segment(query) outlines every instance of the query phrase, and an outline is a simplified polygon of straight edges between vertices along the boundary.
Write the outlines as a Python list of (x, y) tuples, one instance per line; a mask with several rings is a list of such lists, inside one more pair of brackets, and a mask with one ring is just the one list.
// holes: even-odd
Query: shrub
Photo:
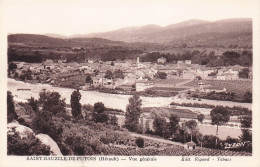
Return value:
[(99, 122), (103, 123), (108, 121), (108, 115), (104, 112), (105, 110), (104, 104), (101, 102), (97, 102), (99, 103), (95, 103), (94, 106), (94, 110), (92, 115), (93, 121), (98, 122)]
[(16, 115), (15, 108), (13, 98), (12, 93), (8, 91), (7, 94), (7, 119), (8, 123), (13, 121), (14, 120), (18, 118), (17, 113)]
[(34, 134), (30, 134), (25, 138), (21, 138), (18, 132), (15, 131), (14, 134), (8, 134), (7, 139), (7, 154), (10, 155), (50, 155), (51, 152), (49, 147), (41, 143), (42, 142), (33, 135)]
[(46, 111), (41, 111), (43, 112), (39, 112), (33, 119), (32, 124), (32, 129), (33, 129), (35, 133), (41, 133), (49, 135), (55, 142), (59, 143), (62, 139), (62, 134), (63, 130), (62, 127), (60, 127), (56, 126), (54, 122), (52, 121), (52, 117), (51, 113)]
[(57, 92), (50, 92), (42, 91), (44, 92), (40, 92), (39, 96), (40, 96), (39, 100), (39, 104), (42, 105), (42, 109), (46, 111), (48, 111), (54, 114), (56, 114), (60, 112), (64, 112), (66, 111), (65, 108), (66, 106), (65, 99), (61, 99), (61, 95)]
[(216, 147), (215, 143), (216, 145), (216, 140), (220, 141), (221, 140), (217, 137), (212, 135), (205, 135), (203, 139), (203, 147), (210, 148), (221, 148), (220, 143), (219, 141)]
[(144, 146), (144, 139), (139, 137), (138, 137), (135, 142), (138, 147), (143, 148)]

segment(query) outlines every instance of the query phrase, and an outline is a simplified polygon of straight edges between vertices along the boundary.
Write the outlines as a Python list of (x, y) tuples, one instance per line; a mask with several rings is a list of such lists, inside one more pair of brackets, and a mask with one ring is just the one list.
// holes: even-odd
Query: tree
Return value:
[(188, 132), (191, 136), (191, 142), (192, 140), (192, 136), (198, 131), (197, 128), (197, 122), (194, 120), (188, 120), (190, 121), (186, 121), (185, 124), (184, 124)]
[(33, 155), (50, 155), (51, 153), (50, 148), (44, 144), (37, 138), (32, 134), (28, 134), (28, 136), (26, 137), (21, 137), (19, 133), (15, 131), (13, 134), (8, 134), (7, 139), (7, 154), (10, 155), (28, 155), (26, 156)]
[(248, 103), (252, 103), (252, 93), (250, 91), (246, 91), (248, 92), (245, 92), (244, 97), (243, 95), (244, 102)]
[(13, 120), (18, 118), (18, 117), (15, 111), (15, 107), (12, 94), (10, 91), (7, 91), (7, 121), (8, 123), (13, 121)]
[(125, 121), (125, 127), (130, 131), (137, 132), (138, 130), (139, 120), (141, 112), (141, 108), (142, 102), (139, 96), (137, 95), (133, 95), (133, 96), (129, 98), (129, 103), (126, 108)]
[(11, 71), (12, 71), (17, 68), (17, 65), (13, 63), (10, 63), (8, 66), (8, 76), (10, 76)]
[(37, 112), (35, 117), (33, 118), (32, 123), (32, 128), (33, 130), (36, 134), (41, 133), (49, 135), (58, 145), (61, 142), (62, 138), (63, 127), (55, 125), (54, 121), (52, 119), (52, 113), (51, 113), (47, 111), (42, 110), (42, 111)]
[(167, 124), (166, 119), (158, 116), (156, 116), (153, 122), (153, 126), (155, 130), (155, 134), (160, 136), (166, 138), (170, 137), (171, 133), (170, 130), (170, 126), (171, 125)]
[(124, 79), (124, 75), (123, 71), (119, 69), (120, 70), (116, 70), (114, 73), (114, 77), (116, 78), (119, 78)]
[(117, 119), (116, 115), (112, 115), (111, 117), (110, 115), (109, 121), (111, 125), (117, 126), (118, 124), (118, 117)]
[(39, 96), (40, 96), (39, 100), (39, 104), (41, 105), (43, 110), (51, 112), (52, 114), (56, 114), (60, 112), (65, 112), (66, 110), (66, 106), (65, 99), (61, 99), (61, 95), (57, 92), (56, 92), (42, 91), (44, 92), (40, 92)]
[(248, 78), (249, 76), (249, 69), (248, 68), (244, 68), (240, 70), (239, 73), (239, 78)]
[(165, 72), (158, 72), (160, 71), (157, 72), (155, 77), (158, 78), (162, 79), (166, 79), (167, 75)]
[(202, 123), (204, 119), (205, 115), (204, 117), (204, 114), (199, 114), (197, 117), (198, 121)]
[(94, 104), (94, 108), (93, 112), (92, 117), (95, 122), (101, 122), (101, 123), (109, 121), (108, 120), (108, 116), (105, 112), (104, 114), (105, 109), (104, 104), (101, 102), (96, 103)]
[(169, 119), (170, 121), (170, 128), (173, 134), (177, 132), (179, 128), (179, 122), (180, 120), (178, 116), (174, 114), (171, 114)]
[(138, 137), (135, 142), (137, 146), (141, 148), (144, 147), (144, 139), (139, 137)]
[[(229, 121), (230, 117), (230, 113), (229, 112), (226, 108), (219, 106), (217, 106), (217, 107), (211, 110), (210, 114), (212, 122), (211, 121), (212, 125), (217, 125), (216, 136), (218, 136), (218, 126), (223, 124)], [(215, 146), (217, 146), (217, 137), (216, 140)]]
[(85, 79), (86, 83), (92, 84), (93, 82), (93, 81), (90, 75), (87, 75), (86, 80)]
[(28, 103), (31, 107), (33, 110), (33, 111), (38, 112), (39, 109), (38, 104), (38, 100), (37, 100), (32, 97), (29, 99), (28, 98)]
[(108, 70), (107, 70), (104, 77), (110, 79), (114, 78), (113, 77), (113, 75), (112, 71)]
[(72, 92), (71, 97), (71, 101), (70, 99), (71, 105), (71, 111), (74, 118), (79, 117), (77, 116), (81, 115), (81, 102), (80, 104), (81, 95), (79, 91), (80, 90), (74, 90), (76, 91)]
[(17, 65), (13, 63), (10, 63), (8, 67), (8, 70), (11, 71), (17, 68)]
[(252, 116), (250, 115), (246, 115), (248, 116), (244, 116), (240, 118), (240, 121), (242, 129), (241, 128), (242, 132), (242, 136), (241, 134), (240, 138), (243, 142), (244, 141), (252, 141), (252, 132), (250, 128), (252, 128)]

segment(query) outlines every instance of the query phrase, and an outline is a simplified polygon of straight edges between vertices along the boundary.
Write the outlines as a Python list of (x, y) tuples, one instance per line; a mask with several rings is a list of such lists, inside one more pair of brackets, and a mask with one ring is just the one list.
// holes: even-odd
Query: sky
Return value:
[(106, 32), (126, 27), (141, 26), (152, 24), (163, 26), (177, 23), (191, 19), (197, 19), (211, 21), (219, 20), (229, 18), (251, 18), (255, 15), (256, 7), (256, 0), (105, 0), (87, 0), (83, 1), (79, 0), (28, 0), (0, 0), (1, 10), (1, 24), (8, 33), (23, 33), (42, 34), (51, 33), (64, 35), (85, 34), (99, 32)]

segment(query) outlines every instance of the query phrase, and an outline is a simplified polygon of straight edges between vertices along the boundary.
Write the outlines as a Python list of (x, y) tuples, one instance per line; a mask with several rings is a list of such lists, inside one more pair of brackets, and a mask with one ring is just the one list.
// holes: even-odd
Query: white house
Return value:
[(159, 64), (163, 64), (166, 63), (166, 58), (162, 57), (161, 57), (157, 59), (157, 63)]
[(185, 64), (191, 64), (191, 60), (185, 60)]

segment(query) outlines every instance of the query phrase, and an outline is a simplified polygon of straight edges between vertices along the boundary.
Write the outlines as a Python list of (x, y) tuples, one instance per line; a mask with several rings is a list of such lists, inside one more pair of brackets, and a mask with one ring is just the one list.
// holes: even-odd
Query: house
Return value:
[(217, 75), (217, 79), (220, 80), (235, 80), (239, 78), (238, 72), (234, 71), (229, 71), (231, 70), (227, 71)]
[(104, 85), (102, 84), (103, 82), (103, 78), (99, 76), (97, 76), (92, 78), (93, 82), (93, 86), (95, 87), (99, 87)]
[(185, 60), (185, 64), (191, 64), (191, 60)]
[(89, 64), (93, 64), (95, 62), (93, 60), (89, 60), (87, 61)]
[(217, 80), (226, 80), (226, 77), (223, 75), (217, 75)]
[(199, 88), (204, 88), (206, 84), (202, 83), (204, 82), (199, 82), (198, 84)]
[(65, 59), (60, 59), (59, 58), (58, 63), (66, 63), (68, 61)]
[(188, 142), (183, 146), (187, 149), (194, 150), (196, 148), (196, 144), (192, 141)]
[(185, 62), (183, 60), (179, 60), (178, 59), (177, 64), (183, 64)]
[(142, 80), (137, 80), (135, 84), (136, 92), (144, 91), (149, 88), (153, 87), (153, 83), (148, 81)]
[(160, 64), (165, 64), (166, 62), (166, 58), (162, 57), (161, 57), (157, 59), (157, 63)]
[(47, 60), (43, 62), (44, 69), (54, 69), (54, 67), (53, 62), (54, 64), (53, 60), (49, 59), (47, 59)]
[(102, 78), (102, 86), (106, 88), (113, 89), (115, 89), (117, 85), (116, 84), (115, 80), (111, 79), (104, 78), (103, 80)]

